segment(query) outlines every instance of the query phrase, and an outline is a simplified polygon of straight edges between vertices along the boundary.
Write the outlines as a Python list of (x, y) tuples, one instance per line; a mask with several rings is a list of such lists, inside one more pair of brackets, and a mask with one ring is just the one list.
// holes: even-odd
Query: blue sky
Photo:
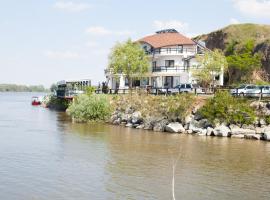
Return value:
[(123, 41), (129, 38), (137, 39), (163, 28), (174, 28), (188, 36), (193, 36), (209, 32), (233, 23), (244, 23), (248, 22), (266, 24), (270, 24), (270, 0), (188, 0), (132, 0), (18, 0), (0, 0), (1, 4), (0, 9), (0, 83), (35, 84), (42, 84), (48, 87), (56, 81), (64, 79), (78, 79), (91, 78), (94, 84), (104, 80), (104, 69), (107, 64), (107, 60), (110, 49), (117, 41)]

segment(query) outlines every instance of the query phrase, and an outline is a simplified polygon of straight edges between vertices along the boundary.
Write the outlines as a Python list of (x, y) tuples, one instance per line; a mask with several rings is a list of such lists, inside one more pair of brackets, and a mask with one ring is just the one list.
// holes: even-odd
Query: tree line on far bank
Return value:
[(38, 85), (28, 86), (24, 85), (10, 84), (0, 84), (0, 92), (48, 92), (48, 90), (42, 85)]

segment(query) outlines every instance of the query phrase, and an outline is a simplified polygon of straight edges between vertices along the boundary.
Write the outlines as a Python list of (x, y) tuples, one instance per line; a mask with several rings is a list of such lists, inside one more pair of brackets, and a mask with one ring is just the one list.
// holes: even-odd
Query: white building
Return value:
[[(203, 54), (205, 49), (206, 49), (203, 44), (200, 44), (184, 36), (173, 29), (168, 29), (160, 31), (153, 35), (147, 36), (139, 40), (138, 41), (146, 52), (149, 57), (149, 72), (145, 76), (139, 80), (134, 80), (132, 84), (135, 88), (136, 86), (143, 87), (148, 85), (161, 88), (167, 87), (171, 88), (176, 86), (182, 83), (196, 83), (196, 80), (192, 76), (192, 71), (197, 69), (199, 65), (195, 58), (197, 54)], [(118, 88), (123, 89), (128, 88), (128, 83), (123, 74), (119, 74), (117, 78), (112, 74), (110, 70), (105, 70), (107, 81), (109, 88), (114, 89)], [(223, 74), (219, 74), (221, 75), (216, 76), (216, 81), (218, 85), (223, 85)]]

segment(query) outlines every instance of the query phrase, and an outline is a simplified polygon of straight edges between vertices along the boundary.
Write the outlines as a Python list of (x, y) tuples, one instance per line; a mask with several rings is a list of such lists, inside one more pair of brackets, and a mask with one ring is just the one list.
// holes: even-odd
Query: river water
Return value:
[(189, 200), (214, 199), (240, 199), (244, 200), (263, 199), (270, 199), (270, 143), (259, 141), (252, 141), (236, 139), (179, 135), (162, 134), (113, 126), (95, 123), (91, 124), (73, 124), (65, 114), (52, 111), (39, 107), (30, 106), (31, 97), (35, 94), (19, 93), (0, 93), (0, 200), (61, 200), (130, 199), (155, 199), (167, 200), (171, 199), (172, 165), (179, 155), (175, 173), (175, 189), (176, 199)]

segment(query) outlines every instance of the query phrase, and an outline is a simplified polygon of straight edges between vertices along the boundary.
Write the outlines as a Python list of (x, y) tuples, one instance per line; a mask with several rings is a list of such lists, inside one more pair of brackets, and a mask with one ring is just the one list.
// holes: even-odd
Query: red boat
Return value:
[(30, 103), (34, 106), (42, 105), (41, 104), (41, 102), (38, 97), (32, 97), (32, 103)]

